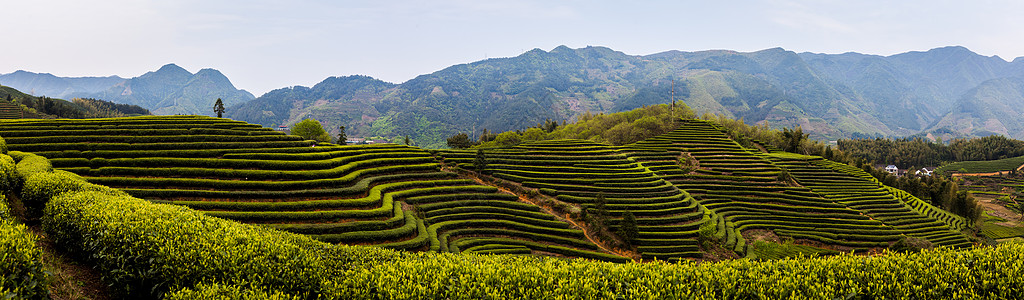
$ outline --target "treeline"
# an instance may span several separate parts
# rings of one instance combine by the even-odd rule
[[[448,139],[448,146],[452,148],[460,148],[479,147],[484,148],[509,146],[525,142],[559,139],[581,139],[614,145],[623,145],[632,143],[672,131],[679,125],[677,121],[681,118],[694,118],[694,113],[688,106],[679,101],[675,105],[665,104],[647,106],[624,112],[608,114],[601,113],[596,115],[588,112],[579,116],[576,122],[569,124],[548,120],[525,130],[510,131],[496,134],[484,129],[477,139],[473,140],[467,133],[460,133]]]
[[[74,99],[70,102],[65,100],[46,97],[19,98],[16,103],[20,104],[25,109],[41,118],[70,118],[74,119],[89,118],[125,117],[136,115],[149,115],[150,111],[135,105],[120,104],[94,99]]]
[[[838,140],[838,148],[852,157],[861,158],[867,161],[876,163],[893,164],[900,168],[938,166],[948,162],[996,160],[1020,156],[1024,155],[1024,141],[1016,140],[999,135],[995,135],[981,138],[963,139],[955,139],[948,144],[929,141],[920,138],[906,139],[887,139],[877,138],[873,139],[843,140]]]
[[[20,106],[26,118],[42,118],[46,119],[63,118],[79,119],[84,118],[101,118],[134,116],[151,114],[148,110],[135,105],[121,104],[95,99],[74,99],[70,101],[42,96],[38,97],[26,94],[10,87],[0,86],[0,98],[7,102]]]

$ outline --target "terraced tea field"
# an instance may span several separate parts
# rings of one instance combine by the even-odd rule
[[[799,183],[828,198],[844,204],[851,208],[859,210],[872,219],[880,221],[906,235],[926,239],[934,245],[942,246],[969,247],[971,243],[960,231],[967,227],[966,221],[961,217],[935,207],[903,191],[884,186],[870,175],[860,169],[815,157],[800,159],[793,155],[775,155],[771,157],[787,169]]]
[[[704,213],[690,196],[612,147],[581,140],[556,140],[528,143],[505,149],[492,149],[484,151],[486,166],[483,172],[499,178],[519,183],[528,188],[534,188],[561,201],[581,206],[589,211],[591,215],[596,214],[595,200],[600,196],[607,201],[607,211],[611,218],[609,227],[614,231],[618,229],[623,215],[628,211],[635,215],[639,230],[639,237],[635,242],[642,258],[667,260],[700,257],[701,253],[697,247],[696,233]],[[440,151],[444,159],[467,169],[474,169],[475,151]]]
[[[348,146],[317,144],[255,125],[225,119],[195,116],[169,116],[74,120],[0,120],[0,133],[12,150],[30,152],[49,158],[55,168],[79,174],[90,182],[117,188],[141,199],[184,206],[215,216],[306,235],[325,242],[422,251],[549,255],[621,262],[629,260],[600,245],[567,215],[534,204],[528,195],[515,195],[442,169],[440,161],[469,170],[476,169],[477,150],[434,150],[391,144]],[[571,207],[582,209],[592,216],[606,211],[610,232],[618,231],[627,212],[635,216],[639,234],[633,243],[642,259],[679,260],[704,256],[697,240],[701,226],[711,221],[723,246],[737,253],[746,254],[750,243],[763,233],[796,240],[801,244],[780,248],[825,253],[877,250],[908,236],[924,238],[939,246],[963,247],[971,243],[960,231],[966,226],[963,219],[936,208],[901,191],[885,187],[860,170],[818,158],[781,153],[768,154],[742,147],[711,122],[685,119],[676,131],[620,148],[582,140],[553,140],[483,151],[483,173],[533,189]],[[605,200],[604,210],[598,209],[598,198]],[[783,257],[786,253],[773,253],[764,257]]]
[[[745,253],[747,247],[743,232],[754,230],[770,230],[779,236],[809,241],[847,251],[884,247],[900,238],[902,232],[866,215],[862,211],[841,202],[825,197],[811,189],[778,180],[782,169],[760,152],[744,148],[732,140],[712,123],[698,120],[685,120],[677,130],[629,146],[633,156],[667,180],[693,195],[699,203],[715,213],[720,235],[727,246],[739,253]],[[685,173],[678,163],[683,153],[696,161],[696,169]]]
[[[517,197],[443,171],[429,152],[419,148],[391,144],[350,146],[320,145],[255,125],[225,119],[191,116],[76,120],[25,120],[0,122],[0,132],[12,150],[37,153],[50,159],[54,167],[81,175],[88,181],[121,189],[134,196],[152,201],[186,206],[211,215],[307,235],[326,242],[371,245],[399,249],[491,253],[530,253],[620,261],[626,259],[603,251],[569,223],[543,212],[535,205],[519,201]]]

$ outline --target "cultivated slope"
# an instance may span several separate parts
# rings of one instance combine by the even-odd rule
[[[505,253],[532,253],[622,261],[626,259],[605,252],[588,240],[582,231],[528,203],[520,202],[517,197],[440,170],[439,165],[428,152],[418,148],[391,144],[356,146],[321,146],[256,125],[225,119],[194,116],[74,120],[37,120],[0,123],[0,136],[4,136],[13,150],[33,152],[50,158],[54,167],[79,174],[91,182],[119,188],[134,196],[153,201],[182,205],[216,216],[308,235],[325,242],[374,245],[391,248],[460,252]]]
[[[91,182],[114,187],[149,201],[182,205],[216,216],[307,235],[322,241],[424,251],[532,254],[590,258],[612,261],[627,260],[596,245],[572,220],[591,220],[536,205],[526,199],[440,169],[439,157],[451,165],[473,170],[479,157],[475,151],[443,150],[432,153],[419,148],[392,144],[352,146],[318,145],[256,125],[225,119],[196,116],[171,116],[74,120],[34,120],[0,121],[0,132],[12,150],[31,152],[50,158],[54,167],[79,174]],[[682,119],[678,130],[624,147],[614,147],[581,140],[560,140],[526,143],[514,147],[483,150],[483,173],[530,188],[593,216],[601,213],[598,199],[604,198],[610,231],[617,232],[626,213],[636,216],[639,235],[633,243],[642,258],[672,260],[704,256],[697,242],[702,224],[713,224],[723,245],[740,254],[746,254],[749,243],[767,232],[818,247],[840,250],[876,250],[908,236],[924,238],[939,246],[963,247],[971,243],[960,233],[965,221],[903,192],[883,186],[862,171],[822,159],[777,152],[769,154],[741,147],[712,122]],[[692,157],[692,169],[679,163],[683,157]]]

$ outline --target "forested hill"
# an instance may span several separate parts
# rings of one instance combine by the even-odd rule
[[[1024,59],[1009,63],[997,57],[984,57],[961,47],[949,47],[884,57],[852,53],[838,55],[799,53],[777,48],[747,53],[722,50],[691,52],[672,51],[642,56],[629,55],[603,47],[570,48],[561,46],[549,51],[534,49],[516,57],[491,59],[454,66],[395,85],[363,76],[330,78],[312,88],[294,87],[272,91],[249,104],[228,108],[228,116],[265,125],[287,125],[308,117],[320,119],[332,132],[345,125],[350,135],[397,137],[408,136],[423,147],[443,146],[445,138],[459,132],[478,133],[486,128],[493,132],[522,129],[548,120],[571,120],[588,110],[595,113],[625,111],[645,105],[670,102],[674,84],[675,96],[700,113],[711,112],[752,123],[766,121],[775,126],[800,126],[815,139],[833,139],[867,136],[905,136],[924,132],[953,137],[999,133],[1022,139],[1024,132],[1014,130],[1022,121],[1003,117],[983,105],[972,105],[971,91],[995,91],[1001,95],[987,101],[1011,102],[1022,97],[1011,88],[984,88],[992,81],[1024,74]],[[964,118],[985,126],[951,126]]]
[[[37,97],[26,94],[16,89],[0,85],[0,119],[40,118],[44,119],[63,118],[79,119],[84,118],[100,118],[151,115],[150,111],[136,105],[120,104],[101,100],[85,98],[76,98],[69,101],[45,97]]]

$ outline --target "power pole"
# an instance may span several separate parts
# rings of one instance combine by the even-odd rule
[[[674,77],[671,81],[671,103],[670,110],[671,108],[670,115],[671,119],[673,123],[673,125],[676,121],[674,115],[675,102],[674,93],[675,95],[674,88],[675,84],[674,83]]]

